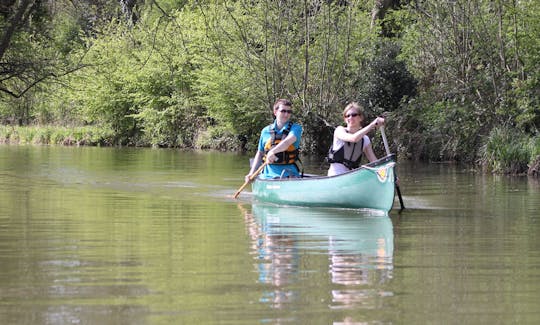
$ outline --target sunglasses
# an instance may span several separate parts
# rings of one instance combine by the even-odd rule
[[[284,113],[292,114],[294,112],[291,110],[279,110],[279,112]]]
[[[358,113],[351,113],[344,116],[347,118],[351,117],[355,117],[359,115]]]

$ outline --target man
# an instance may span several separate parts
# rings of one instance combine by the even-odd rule
[[[273,123],[262,129],[258,145],[258,150],[254,158],[250,171],[245,177],[245,181],[249,182],[253,174],[264,159],[269,163],[264,169],[259,177],[264,178],[299,177],[300,175],[299,170],[295,163],[298,158],[300,142],[302,131],[301,125],[290,121],[293,112],[292,107],[292,103],[286,99],[278,99],[273,106],[273,112],[275,119]]]

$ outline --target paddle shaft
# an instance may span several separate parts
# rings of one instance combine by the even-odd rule
[[[385,133],[384,126],[383,126],[380,128],[383,141],[387,156],[391,154],[390,151],[387,139]],[[402,210],[405,209],[399,185],[396,182],[395,186],[400,204]]]
[[[237,191],[234,196],[235,200],[238,196],[246,186],[258,176],[258,174],[260,174],[264,168],[268,163],[269,162],[265,161],[249,178],[249,180],[244,183]]]
[[[390,155],[390,151],[387,139],[385,134],[384,127],[383,125],[381,128],[381,133],[385,149],[387,155]]]

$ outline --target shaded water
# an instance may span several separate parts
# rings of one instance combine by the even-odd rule
[[[247,168],[246,157],[232,154],[179,152],[174,150],[0,146],[0,324],[392,324],[454,323],[459,324],[531,324],[540,322],[540,312],[537,307],[540,300],[540,183],[526,177],[485,176],[471,173],[454,166],[400,164],[398,171],[407,210],[400,214],[395,210],[388,215],[367,211],[281,207],[252,203],[248,188],[237,201],[230,198],[242,183]]]

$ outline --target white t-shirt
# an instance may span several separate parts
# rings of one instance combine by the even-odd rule
[[[328,176],[332,176],[341,174],[349,171],[349,168],[348,168],[344,165],[340,163],[331,163],[329,168],[328,171]],[[332,149],[333,147],[334,152],[338,150],[346,144],[346,142],[334,136],[333,140],[333,144]],[[366,147],[367,146],[371,144],[371,142],[368,136],[364,134],[363,138],[363,142],[362,153]],[[361,141],[360,139],[357,144],[359,145]],[[350,157],[345,157],[348,158]]]

